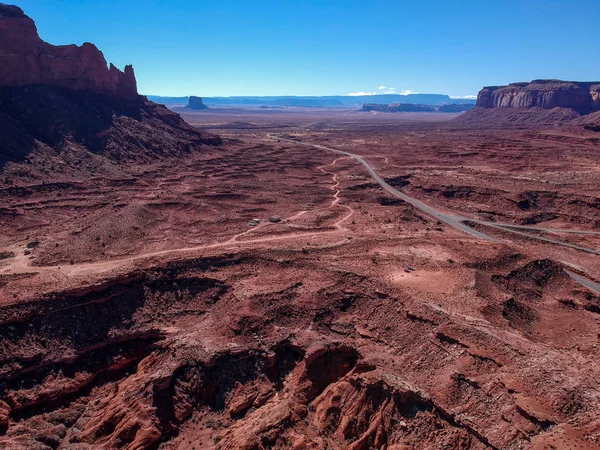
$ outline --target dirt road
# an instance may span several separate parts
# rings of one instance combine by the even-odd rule
[[[393,195],[409,203],[423,212],[447,224],[479,239],[495,242],[501,241],[469,226],[466,222],[471,222],[490,227],[525,237],[590,253],[600,255],[600,251],[555,240],[522,232],[523,229],[561,233],[597,234],[597,232],[579,230],[557,229],[551,228],[514,226],[510,224],[503,224],[444,213],[418,200],[395,188],[385,181],[362,156],[341,150],[332,148],[317,144],[306,143],[292,139],[280,137],[269,133],[268,138],[336,153],[349,157],[361,163],[367,170],[371,176],[380,186]],[[564,270],[570,277],[588,289],[600,294],[600,285],[572,272]]]

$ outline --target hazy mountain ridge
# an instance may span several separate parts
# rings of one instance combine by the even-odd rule
[[[406,103],[396,103],[387,105],[385,104],[375,104],[365,103],[360,111],[371,112],[371,111],[382,112],[436,112],[457,113],[467,111],[475,107],[473,104],[466,104],[456,103],[438,106]]]
[[[444,94],[410,94],[406,95],[394,94],[382,94],[378,95],[354,96],[244,96],[218,97],[202,97],[205,105],[212,106],[288,106],[311,107],[362,107],[364,103],[377,104],[391,104],[398,103],[432,105],[438,106],[457,103],[468,104],[475,104],[475,99],[453,99],[449,96]],[[189,97],[174,97],[147,95],[150,100],[167,105],[184,105],[188,103]]]

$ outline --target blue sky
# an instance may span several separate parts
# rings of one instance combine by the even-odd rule
[[[575,80],[600,80],[600,0],[451,1],[447,0],[389,1],[365,0],[298,1],[170,0],[16,0],[16,4],[35,20],[42,38],[53,44],[93,42],[104,52],[106,59],[121,68],[126,64],[134,64],[140,93],[172,96],[287,95],[341,95],[358,92],[395,92],[444,93],[456,96],[474,95],[483,86],[542,78],[555,78]]]

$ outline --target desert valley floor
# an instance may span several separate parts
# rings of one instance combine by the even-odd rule
[[[0,185],[0,243],[0,430],[0,448],[142,448],[179,449],[229,448],[362,449],[600,449],[600,213],[600,139],[598,133],[563,127],[495,129],[472,127],[447,113],[386,114],[300,109],[270,111],[214,110],[181,113],[188,123],[222,136],[223,143],[180,159],[159,158],[120,164],[90,153],[35,154],[24,164],[5,166]],[[361,156],[386,183],[441,213],[437,218],[383,188],[358,160],[329,148]],[[486,240],[452,225],[441,217],[461,217]]]

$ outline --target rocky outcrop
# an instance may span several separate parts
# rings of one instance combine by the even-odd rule
[[[360,111],[364,111],[368,112],[372,111],[383,112],[433,112],[437,109],[435,107],[427,105],[423,105],[402,103],[396,103],[387,105],[383,104],[365,103]]]
[[[137,96],[136,80],[132,66],[126,66],[123,73],[112,64],[108,66],[102,52],[91,43],[85,43],[81,46],[74,45],[54,46],[40,39],[34,22],[19,7],[0,4],[0,86],[45,85],[115,95],[132,98]]]
[[[186,106],[190,109],[195,110],[204,110],[209,108],[203,103],[203,102],[201,97],[191,96],[189,98],[188,106]]]
[[[513,83],[507,86],[484,87],[478,94],[477,107],[486,108],[504,108],[527,109],[537,107],[545,109],[562,108],[569,108],[582,114],[586,114],[600,109],[600,82],[572,82],[556,80],[535,80],[530,83]]]
[[[600,132],[600,111],[584,116],[579,122],[580,125],[583,125],[586,130],[597,132]]]
[[[41,146],[47,146],[59,152],[75,146],[81,150],[103,155],[115,160],[144,160],[162,156],[177,157],[199,148],[203,144],[220,144],[220,138],[197,129],[188,124],[177,114],[160,105],[148,101],[142,96],[128,98],[48,86],[35,85],[23,87],[0,87],[0,166],[5,160],[21,161],[30,153]]]
[[[539,107],[526,109],[524,108],[491,108],[477,107],[453,119],[449,122],[452,126],[460,128],[499,129],[525,129],[570,124],[576,124],[583,116],[579,113],[569,108],[562,108],[544,109]]]
[[[151,159],[157,156],[179,156],[196,149],[202,144],[220,144],[220,137],[204,133],[189,125],[178,115],[138,95],[133,67],[127,66],[123,73],[113,65],[108,66],[103,54],[92,44],[57,46],[41,41],[34,22],[19,7],[0,4],[0,169],[8,161],[23,161],[29,153],[43,151],[48,155],[68,149],[103,154],[112,159]]]
[[[497,86],[485,87],[479,92],[476,107],[452,121],[452,125],[460,127],[493,128],[526,128],[571,125],[593,131],[600,129],[597,118],[600,111],[600,82],[573,82],[557,80],[535,80],[529,83],[513,83],[506,86]]]

